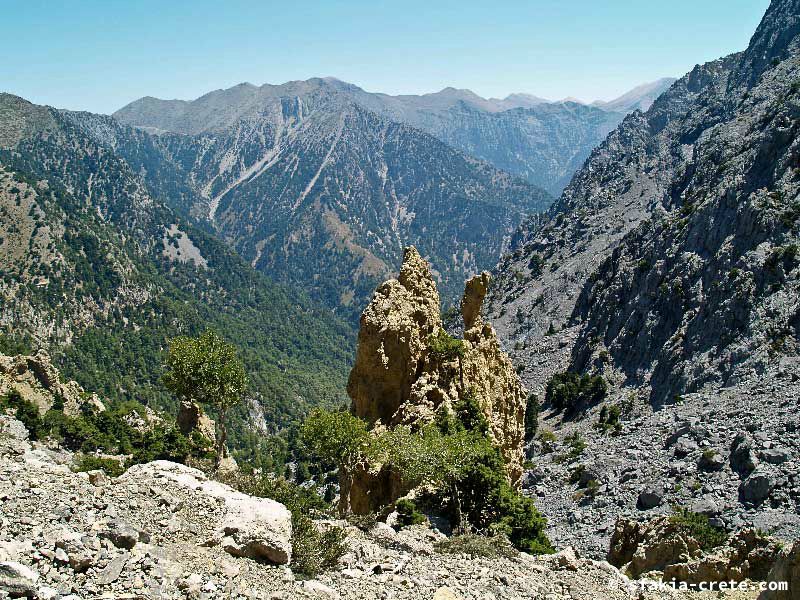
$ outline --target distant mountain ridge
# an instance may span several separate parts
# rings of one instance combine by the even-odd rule
[[[393,95],[367,92],[358,86],[329,77],[258,86],[248,83],[210,92],[192,101],[142,98],[117,111],[114,116],[121,121],[154,132],[168,132],[197,135],[231,127],[239,118],[253,118],[261,105],[277,98],[303,97],[315,93],[335,94],[393,121],[405,123],[430,134],[453,147],[488,162],[557,196],[594,147],[632,110],[648,108],[652,101],[675,80],[667,78],[640,86],[609,102],[592,105],[567,101],[550,101],[528,94],[512,94],[503,99],[482,97],[467,89],[445,88],[438,92],[420,95]]]
[[[513,231],[526,216],[546,209],[553,199],[545,192],[449,146],[425,132],[371,109],[379,99],[353,100],[362,93],[354,86],[333,80],[314,80],[258,88],[246,84],[210,93],[190,103],[144,99],[114,114],[117,121],[140,127],[142,132],[162,132],[129,144],[130,136],[118,141],[125,155],[147,154],[149,164],[170,166],[202,199],[186,210],[207,215],[218,233],[255,267],[275,277],[303,286],[316,299],[355,318],[371,296],[375,286],[395,270],[405,245],[414,244],[431,260],[445,298],[454,301],[468,276],[492,266]]]

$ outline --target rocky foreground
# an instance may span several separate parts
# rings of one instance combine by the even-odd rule
[[[346,524],[348,550],[337,569],[314,580],[300,580],[285,563],[290,557],[290,520],[284,506],[269,500],[248,497],[209,479],[196,469],[163,461],[134,466],[118,478],[109,478],[100,472],[78,473],[71,471],[72,454],[27,439],[27,432],[19,422],[4,415],[0,421],[0,498],[3,504],[0,525],[0,597],[19,596],[47,598],[336,598],[459,599],[574,598],[578,599],[679,598],[692,596],[671,590],[643,590],[609,563],[576,558],[570,549],[549,557],[479,558],[435,552],[433,544],[443,536],[429,527],[415,526],[396,532],[386,524],[377,524],[366,533]]]

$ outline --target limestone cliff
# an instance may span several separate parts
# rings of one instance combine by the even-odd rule
[[[493,328],[480,317],[481,306],[489,285],[489,274],[483,273],[467,282],[462,303],[464,334],[461,356],[443,356],[432,349],[432,339],[443,331],[438,291],[429,266],[413,246],[405,249],[399,278],[386,281],[378,287],[371,302],[362,314],[356,361],[350,375],[348,387],[353,413],[374,425],[390,427],[402,424],[417,428],[432,421],[436,412],[444,406],[450,409],[465,394],[474,395],[489,422],[489,433],[507,461],[509,477],[516,485],[521,475],[524,411],[526,393],[508,357],[501,349]],[[401,491],[386,473],[364,474],[355,477],[350,496],[351,507],[356,512],[368,512],[396,499]]]
[[[52,365],[49,355],[42,349],[37,354],[30,356],[21,355],[13,356],[0,355],[0,396],[4,396],[13,391],[18,392],[22,398],[36,405],[42,415],[47,412],[57,400],[63,401],[65,414],[75,416],[84,404],[90,404],[98,411],[106,409],[96,394],[87,394],[80,385],[73,380],[62,384],[58,370]]]

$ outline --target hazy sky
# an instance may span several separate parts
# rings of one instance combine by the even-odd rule
[[[681,76],[693,66],[745,48],[769,2],[765,0],[530,0],[526,2],[427,1],[383,2],[379,0],[322,1],[306,0],[261,1],[83,0],[72,1],[2,0],[0,7],[0,88],[42,104],[108,113],[143,95],[188,99],[245,81],[258,84],[332,75],[372,91],[392,93],[427,93],[448,86],[471,89],[482,96],[502,97],[513,92],[526,92],[552,99],[573,96],[586,100],[612,98],[640,83],[666,76]]]

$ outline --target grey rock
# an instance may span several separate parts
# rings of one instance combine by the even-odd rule
[[[663,503],[664,495],[664,491],[654,487],[648,487],[641,491],[638,497],[637,503],[637,507],[643,510],[647,510],[658,507]]]
[[[739,491],[742,501],[757,505],[762,503],[770,494],[775,486],[776,482],[775,477],[771,474],[760,469],[757,469],[746,478],[739,486]]]
[[[4,591],[12,596],[34,596],[36,591],[36,585],[39,579],[39,574],[28,567],[20,563],[12,561],[0,562],[0,591]]]
[[[792,455],[791,451],[785,448],[772,448],[761,452],[760,457],[767,463],[777,465],[782,464],[790,460]]]
[[[127,562],[128,558],[124,554],[116,557],[96,576],[97,582],[101,585],[109,585],[118,580]]]
[[[686,436],[685,436],[678,439],[673,448],[673,453],[676,458],[683,458],[696,451],[699,449],[698,443],[692,439]]]
[[[133,548],[139,540],[139,531],[123,521],[117,520],[113,520],[108,522],[106,526],[99,533],[100,537],[110,540],[116,547],[129,550]]]
[[[748,434],[741,432],[735,437],[731,447],[730,462],[731,468],[735,471],[745,476],[750,474],[758,465],[757,454],[754,441]]]
[[[690,510],[695,513],[701,514],[710,517],[719,515],[721,511],[716,501],[711,497],[703,497],[692,502],[690,506]]]
[[[725,461],[720,452],[715,450],[708,450],[703,453],[698,461],[698,466],[702,471],[713,472],[722,470],[725,465]]]

